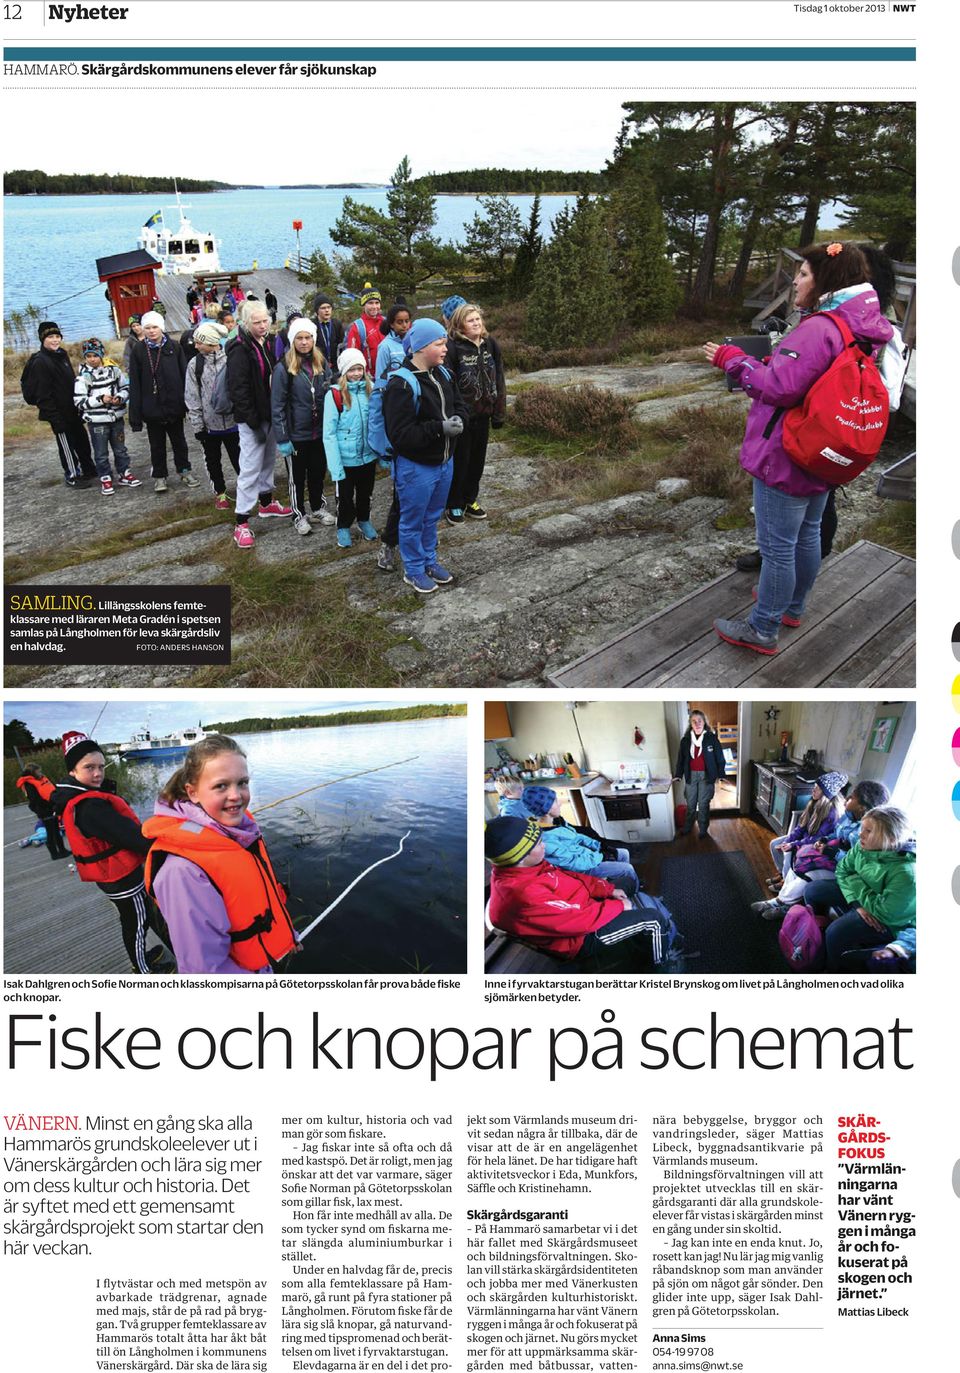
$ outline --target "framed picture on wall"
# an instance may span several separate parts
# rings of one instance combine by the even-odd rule
[[[889,753],[899,721],[898,717],[884,717],[874,722],[870,746],[871,751]]]

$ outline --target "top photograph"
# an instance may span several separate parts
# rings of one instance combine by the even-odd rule
[[[61,118],[24,124],[4,173],[4,538],[7,587],[230,587],[232,661],[156,667],[150,678],[159,687],[911,688],[915,685],[916,249],[913,102],[642,102],[615,91],[479,92],[476,120],[420,92],[385,92],[348,127],[334,92],[308,92],[285,114],[242,89],[188,137],[148,139],[129,94],[105,92],[95,125],[109,137],[67,137]],[[7,687],[142,686],[144,666],[8,666]]]

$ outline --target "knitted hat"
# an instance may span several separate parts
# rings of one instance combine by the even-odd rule
[[[105,348],[100,338],[92,337],[83,341],[81,345],[81,353],[85,356],[91,353],[103,358],[105,354]]]
[[[162,330],[165,326],[165,320],[163,315],[154,309],[143,314],[141,319],[141,323],[144,329],[154,326],[160,327]]]
[[[541,786],[529,786],[524,788],[522,795],[522,802],[535,817],[543,817],[547,815],[557,798],[557,794],[555,790],[549,787]]]
[[[329,296],[323,293],[319,293],[314,297],[313,304],[313,308],[314,312],[318,312],[320,307],[323,305],[333,306],[333,302]]]
[[[128,321],[128,325],[132,325],[135,323],[142,323],[141,314],[135,313],[130,315]]]
[[[841,772],[829,772],[817,777],[817,784],[825,796],[831,800],[837,797],[848,781],[848,775]]]
[[[363,353],[359,349],[353,348],[346,348],[340,354],[338,361],[339,374],[343,377],[352,367],[361,366],[366,370],[366,360]]]
[[[62,331],[57,323],[53,321],[42,321],[38,327],[38,335],[41,342],[49,336],[55,334],[62,337]]]
[[[381,293],[368,282],[365,285],[359,296],[359,301],[362,308],[372,300],[381,301]]]
[[[64,755],[64,761],[68,772],[73,770],[85,755],[94,752],[102,752],[99,744],[81,731],[72,731],[62,734],[62,744]]]
[[[537,820],[503,815],[488,822],[485,832],[485,855],[495,866],[506,867],[515,866],[541,842],[542,836]]]
[[[434,320],[427,318],[419,318],[413,322],[403,339],[403,345],[406,352],[412,354],[427,346],[438,339],[444,339],[448,336],[443,326]]]
[[[298,334],[302,333],[306,333],[310,334],[315,345],[317,336],[317,328],[314,322],[304,317],[297,317],[288,323],[287,329],[287,333],[289,341],[292,346]]]
[[[222,325],[212,320],[208,320],[201,324],[194,330],[193,337],[194,344],[199,343],[215,345],[220,345],[228,336],[229,331]]]
[[[441,310],[445,319],[450,320],[453,314],[458,307],[467,303],[464,297],[458,294],[454,294],[442,301]]]

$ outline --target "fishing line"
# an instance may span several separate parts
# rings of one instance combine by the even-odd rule
[[[405,763],[415,761],[420,755],[414,755],[409,758],[367,769],[353,774],[349,774],[317,784],[251,810],[252,815],[260,814],[287,801],[303,796],[314,790],[324,788],[345,780],[349,780]]]
[[[382,864],[402,854],[404,841],[412,831],[408,830],[401,838],[398,849],[392,853],[376,861],[361,872],[313,921],[306,929],[298,934],[300,944],[316,927],[349,893],[366,875]]]

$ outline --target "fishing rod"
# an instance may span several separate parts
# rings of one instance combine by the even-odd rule
[[[367,874],[382,864],[402,854],[404,842],[412,832],[408,830],[401,838],[398,849],[373,863],[361,872],[312,922],[307,928],[298,934],[298,942],[302,944],[305,939],[321,922],[350,892]]]
[[[343,781],[349,780],[416,760],[420,755],[414,755],[409,758],[367,769],[319,783],[251,810],[251,814],[258,815],[285,802],[307,794],[315,790],[331,786]]]

